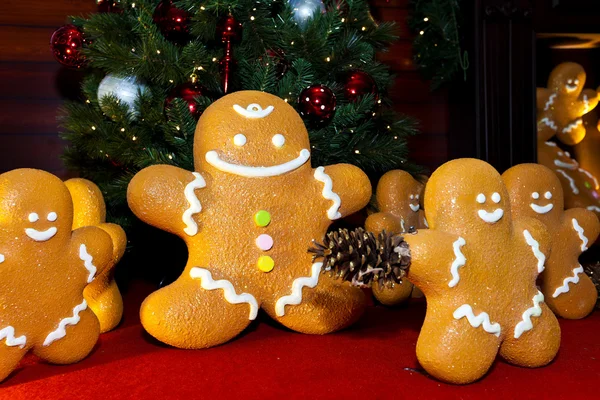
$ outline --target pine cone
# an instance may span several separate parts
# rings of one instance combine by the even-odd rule
[[[597,300],[596,304],[596,308],[600,308],[600,263],[596,263],[594,264],[589,264],[584,266],[584,270],[585,272],[590,278],[596,287],[596,288],[599,293],[599,297]]]
[[[322,258],[324,265],[323,271],[329,273],[333,278],[348,281],[357,286],[370,286],[373,282],[377,282],[381,285],[391,286],[402,281],[410,264],[411,257],[409,247],[402,236],[388,234],[384,232],[377,237],[372,233],[359,228],[353,231],[345,229],[329,232],[324,239],[324,244],[314,242],[315,246],[307,251],[313,254],[313,261],[318,258]]]

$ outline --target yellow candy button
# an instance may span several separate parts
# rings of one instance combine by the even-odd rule
[[[270,213],[264,210],[259,210],[254,216],[254,220],[257,226],[262,227],[269,225],[271,218]]]
[[[269,256],[260,256],[257,263],[259,270],[260,270],[266,273],[272,271],[274,267],[274,260]]]

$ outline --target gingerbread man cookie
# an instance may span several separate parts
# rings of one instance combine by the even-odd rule
[[[502,176],[508,190],[513,214],[516,218],[527,217],[535,218],[545,224],[551,236],[552,246],[551,254],[546,260],[546,268],[541,275],[541,288],[548,305],[558,316],[571,319],[579,319],[588,315],[594,308],[597,297],[597,292],[591,280],[585,273],[578,261],[580,254],[587,249],[589,245],[595,241],[600,231],[600,223],[594,213],[585,209],[577,208],[564,211],[562,188],[558,179],[552,171],[538,164],[522,164],[509,169]]]
[[[582,168],[589,172],[592,176],[596,177],[600,176],[600,160],[598,156],[600,149],[600,123],[596,110],[583,115],[583,121],[586,132],[584,139],[574,147],[575,158],[578,160]],[[599,190],[597,187],[595,190]]]
[[[444,381],[463,384],[472,382],[482,377],[492,365],[498,353],[509,362],[520,366],[535,367],[547,365],[557,353],[560,342],[560,329],[555,316],[544,302],[544,296],[536,286],[536,278],[543,270],[550,247],[549,235],[543,224],[535,219],[521,218],[512,220],[507,190],[499,174],[488,163],[473,159],[458,159],[444,164],[433,173],[425,189],[424,207],[430,228],[405,237],[413,257],[406,277],[424,292],[427,299],[427,312],[417,345],[417,356],[420,363],[431,375]]]
[[[111,268],[105,268],[102,273],[97,275],[94,281],[85,288],[84,295],[89,307],[99,319],[101,331],[103,333],[114,329],[120,321],[123,313],[123,301],[119,290],[114,278],[114,268],[125,252],[127,241],[125,233],[120,226],[110,223],[106,223],[106,208],[102,194],[99,188],[91,181],[79,178],[74,178],[65,182],[73,200],[74,214],[72,230],[87,226],[96,226],[102,229],[111,236],[113,243],[113,263]]]
[[[585,128],[583,124],[582,116],[595,108],[598,103],[598,97],[596,91],[589,89],[583,90],[586,78],[585,70],[579,64],[568,62],[559,65],[552,71],[548,80],[548,88],[538,88],[537,93],[538,126],[552,133],[548,138],[554,135],[565,144],[572,145],[579,143],[585,137]]]
[[[0,380],[6,378],[28,351],[32,350],[37,356],[52,363],[63,364],[77,362],[89,354],[96,343],[100,332],[99,322],[83,297],[84,288],[113,264],[113,249],[111,237],[102,228],[88,227],[72,230],[73,206],[69,191],[63,182],[53,175],[43,171],[28,169],[18,169],[0,175],[0,268],[2,272],[0,283],[0,302],[3,306],[0,310]]]
[[[236,336],[255,319],[260,307],[273,318],[293,330],[306,333],[323,334],[344,328],[358,319],[364,308],[364,296],[360,290],[321,274],[322,262],[314,263],[306,250],[314,240],[320,240],[332,221],[355,212],[367,205],[372,194],[368,177],[355,166],[342,164],[312,169],[310,165],[310,148],[307,131],[300,117],[289,104],[275,96],[257,91],[241,91],[226,96],[215,102],[204,112],[197,125],[194,148],[195,173],[164,165],[146,168],[133,177],[128,190],[128,202],[134,213],[145,222],[182,237],[189,249],[189,259],[183,274],[172,284],[155,292],[143,302],[140,320],[147,331],[161,341],[180,348],[206,348],[226,342]]]
[[[384,174],[379,181],[376,191],[376,201],[380,212],[372,214],[366,219],[365,228],[377,235],[383,231],[396,234],[410,231],[420,228],[426,228],[427,224],[420,203],[424,185],[413,178],[409,173],[399,170],[393,170]],[[401,283],[388,286],[373,285],[373,294],[383,305],[395,305],[406,301],[413,293],[414,289],[412,284],[406,280]],[[420,292],[417,288],[415,297],[420,297]]]

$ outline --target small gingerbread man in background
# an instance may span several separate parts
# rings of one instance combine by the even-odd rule
[[[384,174],[379,180],[376,191],[376,200],[379,212],[370,215],[365,222],[365,228],[369,231],[378,234],[384,231],[391,234],[405,233],[416,229],[427,228],[427,223],[425,219],[423,210],[421,210],[420,199],[423,192],[424,185],[415,179],[407,172],[400,170],[392,170]],[[372,288],[374,296],[384,305],[397,305],[407,300],[413,294],[414,298],[423,296],[417,288],[416,292],[411,283],[406,280],[399,284],[393,284],[389,287],[374,284]]]
[[[593,212],[580,208],[564,210],[562,186],[551,170],[538,164],[521,164],[507,170],[502,176],[509,192],[512,212],[516,218],[529,217],[537,219],[545,224],[551,236],[552,250],[546,261],[546,268],[541,275],[541,288],[548,305],[556,315],[564,318],[575,319],[583,318],[593,311],[598,295],[596,288],[579,263],[578,258],[596,239],[600,231],[600,222]]]
[[[582,168],[589,172],[592,176],[596,177],[600,176],[600,157],[598,157],[600,150],[600,121],[599,121],[597,109],[596,109],[582,116],[586,133],[584,139],[574,146],[575,157],[578,161]],[[600,87],[595,90],[598,92]],[[595,211],[600,211],[599,209]]]
[[[74,178],[64,181],[72,197],[74,213],[72,230],[87,226],[95,226],[102,229],[111,236],[113,243],[113,267],[115,266],[125,253],[127,242],[126,234],[120,226],[110,223],[106,223],[106,208],[102,194],[99,188],[89,180],[78,178]],[[102,333],[112,330],[119,324],[123,313],[123,301],[118,287],[114,278],[114,268],[104,268],[102,273],[97,275],[93,282],[87,286],[84,292],[84,297],[88,304],[99,320]]]
[[[194,148],[195,173],[165,165],[148,167],[133,177],[128,190],[128,202],[134,213],[145,222],[184,238],[189,250],[189,259],[183,274],[172,284],[150,295],[141,307],[141,321],[147,331],[161,341],[180,348],[206,348],[226,342],[239,334],[255,319],[259,308],[284,325],[298,332],[322,334],[342,329],[356,321],[363,312],[365,303],[362,291],[321,274],[322,262],[313,263],[307,251],[313,240],[321,240],[332,221],[353,213],[367,205],[372,194],[368,177],[358,168],[344,163],[311,169],[308,133],[301,118],[291,106],[277,96],[255,91],[241,91],[226,96],[213,103],[202,115],[197,125]]]
[[[557,319],[544,302],[544,296],[536,287],[537,276],[542,271],[550,249],[550,237],[544,225],[535,219],[521,218],[513,220],[507,191],[498,172],[486,162],[473,159],[457,159],[444,164],[434,172],[426,186],[424,200],[425,212],[430,228],[404,237],[410,248],[412,258],[407,278],[425,294],[427,301],[427,313],[417,344],[417,356],[420,363],[431,375],[444,381],[463,384],[472,382],[482,377],[492,365],[498,353],[511,364],[528,367],[536,367],[548,364],[557,353],[560,343],[560,329]]]
[[[86,357],[96,344],[100,331],[99,322],[83,297],[84,288],[106,269],[114,266],[112,237],[99,227],[88,227],[72,230],[73,216],[73,205],[70,193],[65,184],[55,176],[46,172],[32,169],[18,169],[0,175],[0,268],[2,272],[0,283],[0,303],[4,306],[0,311],[0,380],[5,379],[29,350],[44,360],[59,364],[74,363]]]

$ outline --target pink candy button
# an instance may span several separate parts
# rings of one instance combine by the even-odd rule
[[[270,235],[266,234],[261,234],[256,238],[255,242],[258,248],[264,251],[268,251],[272,248],[274,243],[273,239]]]

